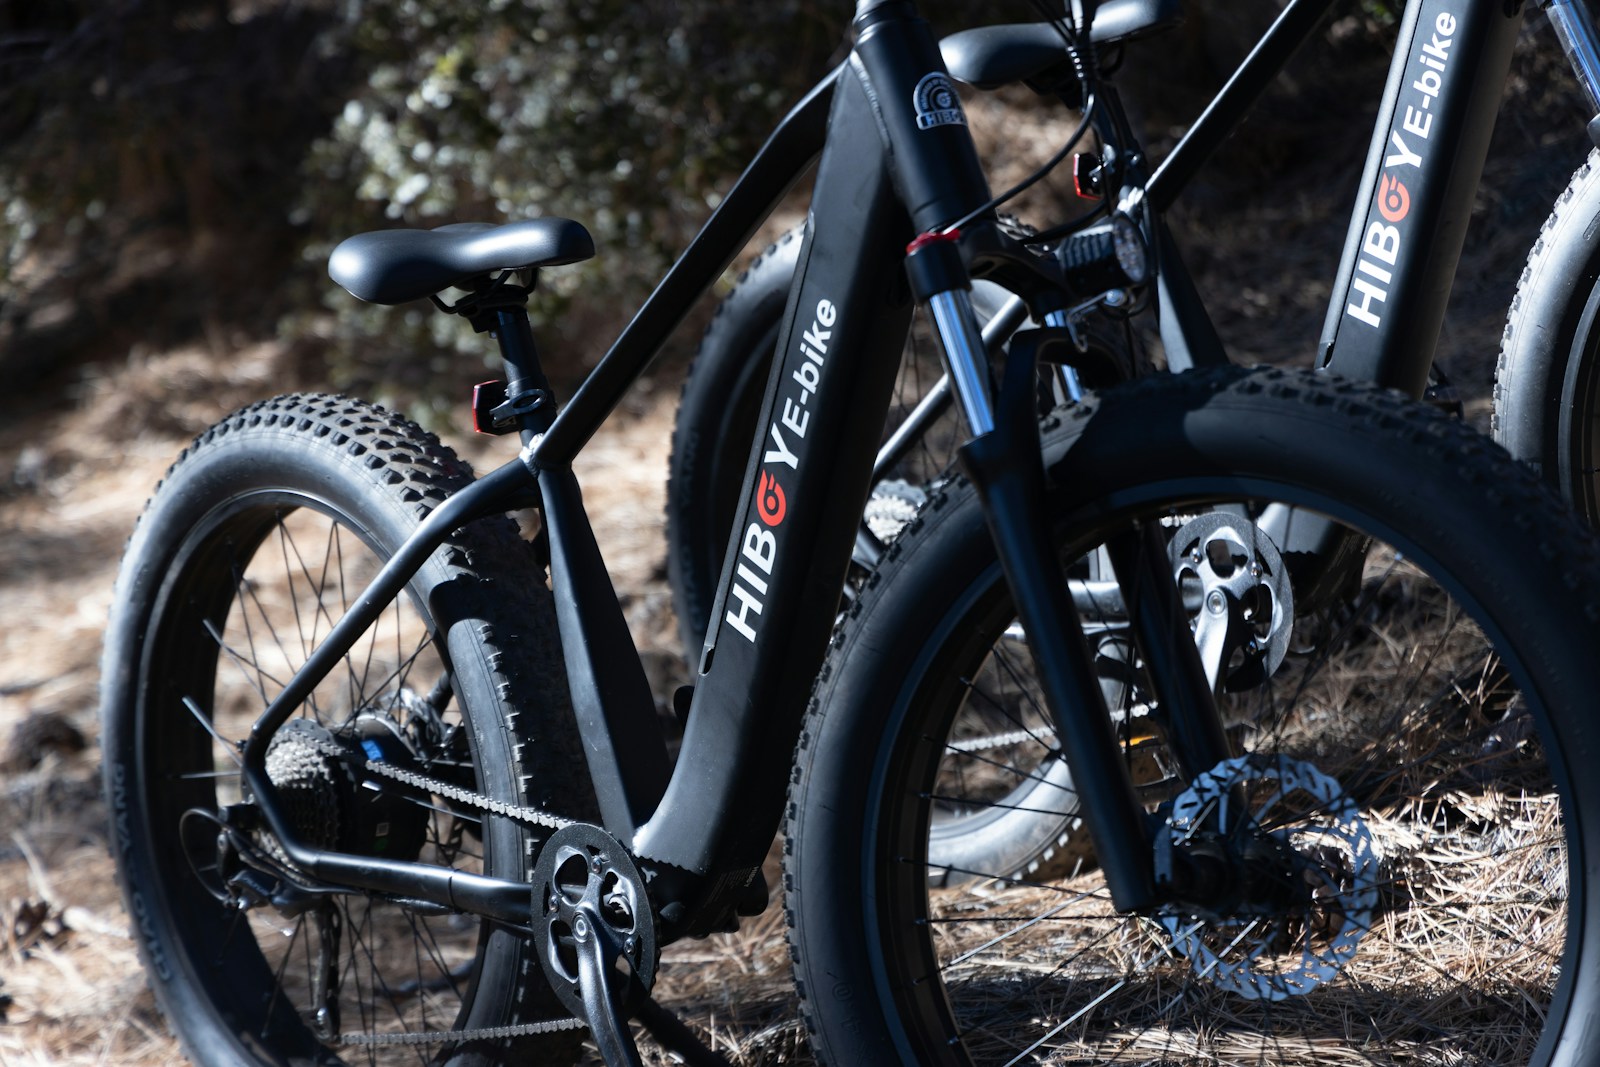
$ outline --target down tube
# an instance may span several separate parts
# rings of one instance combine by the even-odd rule
[[[859,79],[848,74],[839,80],[797,273],[780,337],[784,339],[768,386],[744,481],[745,507],[731,537],[679,760],[661,806],[633,841],[636,854],[702,875],[747,872],[761,864],[777,827],[802,714],[834,622],[887,405],[912,311],[901,254],[911,234],[908,216],[894,196],[875,118]]]
[[[1522,4],[1503,0],[1411,0],[1403,21],[1356,201],[1320,344],[1322,365],[1335,372],[1421,396],[1441,328],[1517,34],[1522,23]]]

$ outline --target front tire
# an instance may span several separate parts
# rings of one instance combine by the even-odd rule
[[[190,1058],[204,1064],[407,1063],[493,1064],[515,1054],[555,1063],[576,1055],[576,1033],[381,1044],[449,1030],[481,1030],[564,1016],[543,981],[530,937],[495,923],[311,882],[313,897],[279,906],[252,897],[229,879],[239,863],[219,843],[215,820],[232,811],[249,827],[250,795],[240,787],[236,743],[423,515],[471,480],[471,470],[431,435],[383,409],[336,397],[291,395],[243,409],[205,433],[180,457],[147,507],[123,561],[103,660],[102,737],[119,875],[151,985]],[[508,803],[550,808],[584,795],[549,592],[514,524],[502,515],[458,530],[276,736],[267,767],[304,838],[340,851],[421,861],[514,880],[530,877],[535,836],[520,824],[370,778],[358,785],[343,767],[374,757]],[[256,865],[287,861],[270,832],[248,830]]]
[[[1255,787],[1249,834],[1277,842],[1292,903],[1171,904],[1141,917],[1114,913],[1099,871],[1022,880],[996,868],[948,889],[928,844],[941,807],[1003,798],[1033,764],[973,763],[961,739],[973,719],[1004,717],[1048,752],[1054,730],[1040,709],[1030,660],[1006,644],[1015,614],[974,493],[963,483],[933,501],[868,581],[823,669],[802,736],[785,837],[790,939],[804,1010],[820,1060],[834,1064],[1103,1063],[1587,1063],[1600,1051],[1592,1026],[1600,936],[1586,914],[1598,891],[1585,872],[1600,845],[1597,785],[1585,770],[1600,751],[1600,728],[1587,713],[1600,689],[1597,546],[1525,470],[1446,418],[1422,416],[1387,394],[1298,374],[1229,372],[1136,384],[1059,415],[1045,436],[1052,516],[1066,561],[1083,559],[1133,520],[1175,530],[1230,527],[1258,545],[1254,516],[1270,501],[1316,510],[1373,539],[1355,603],[1297,620],[1294,649],[1265,685],[1218,698],[1230,739],[1255,767],[1316,768],[1340,787],[1356,814],[1338,814],[1331,797]],[[1159,710],[1136,681],[1112,712],[1143,801],[1170,825],[1204,780],[1178,778]],[[1223,538],[1196,546],[1220,570],[1272,561],[1273,553],[1240,553]],[[1251,624],[1265,624],[1287,601],[1252,597]],[[1090,630],[1125,623],[1111,610],[1085,618]]]

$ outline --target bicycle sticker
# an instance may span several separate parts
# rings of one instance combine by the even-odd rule
[[[1451,71],[1451,50],[1458,27],[1457,18],[1446,10],[1436,14],[1426,40],[1418,33],[1421,44],[1413,59],[1421,72],[1402,89],[1405,94],[1396,110],[1373,209],[1378,217],[1370,217],[1351,280],[1345,316],[1378,330],[1383,326],[1383,315],[1395,278],[1406,273],[1400,259],[1411,226],[1403,224],[1412,210],[1412,189],[1424,186],[1423,164],[1431,154],[1430,138],[1434,132],[1434,105],[1445,85],[1443,76]],[[1414,183],[1411,189],[1401,177],[1402,173]]]
[[[946,125],[967,125],[966,120],[953,86],[948,77],[941,72],[933,72],[924,76],[915,87],[913,96],[917,127],[924,130]]]

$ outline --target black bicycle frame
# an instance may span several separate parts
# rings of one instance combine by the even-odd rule
[[[861,0],[852,57],[792,111],[563,412],[510,463],[455,495],[418,528],[257,722],[243,752],[244,775],[265,817],[295,864],[319,878],[525,924],[531,916],[527,885],[433,867],[311,849],[295,838],[264,769],[269,738],[454,528],[477,516],[510,508],[537,486],[549,535],[551,580],[574,707],[605,827],[661,872],[655,888],[679,905],[662,911],[675,934],[709,928],[760,867],[780,819],[788,769],[811,684],[831,630],[912,305],[903,259],[908,241],[986,203],[990,193],[963,117],[937,90],[950,88],[934,35],[905,0]],[[644,675],[582,507],[570,461],[645,368],[692,302],[710,286],[819,150],[821,158],[806,238],[745,478],[743,520],[735,527],[678,763],[671,771]],[[1097,694],[1089,659],[1048,650],[1083,638],[1069,604],[1064,622],[1035,622],[1028,631],[1041,661],[1070,662],[1064,686]],[[1029,588],[1066,588],[1046,537],[1012,538],[1033,550],[1007,553],[1008,570],[1023,569]],[[1081,756],[1125,776],[1109,736],[1098,760],[1087,743]],[[1007,530],[1031,515],[1002,502],[995,527]],[[1124,848],[1143,870],[1144,834],[1134,832]],[[967,283],[958,257],[948,272],[954,287]],[[1009,437],[1031,449],[1038,467],[1036,434]],[[1010,444],[988,448],[1003,468]]]
[[[1372,380],[1420,396],[1424,390],[1522,12],[1521,1],[1413,0],[1404,13],[1318,351],[1318,365],[1352,378]],[[1335,0],[1291,0],[1215,97],[1143,185],[1143,200],[1152,212],[1147,235],[1157,250],[1160,335],[1170,371],[1225,364],[1229,359],[1162,216],[1331,10]],[[949,405],[948,388],[925,398],[879,455],[884,469]],[[874,559],[876,549],[866,545],[862,555]],[[1002,341],[1015,322],[995,335]]]
[[[1352,378],[1369,380],[1419,396],[1424,392],[1523,13],[1522,0],[1409,0],[1403,16],[1319,346],[1318,366]],[[1332,7],[1333,0],[1292,0],[1217,96],[1152,175],[1146,187],[1146,200],[1158,214],[1171,204]],[[1219,342],[1170,241],[1161,241],[1162,337],[1169,354],[1178,353],[1175,368],[1214,361]]]
[[[907,0],[860,0],[853,54],[791,112],[556,420],[513,461],[455,495],[422,524],[258,720],[243,750],[244,778],[294,864],[326,880],[526,924],[531,909],[527,885],[434,867],[310,849],[294,836],[264,769],[269,739],[454,529],[476,517],[520,505],[536,487],[550,534],[551,577],[573,702],[605,827],[665,875],[655,886],[676,906],[662,911],[674,934],[707,930],[760,867],[777,826],[802,712],[831,629],[913,300],[901,263],[906,242],[982,205],[990,195],[963,117],[930,103],[945,74],[935,39]],[[687,313],[820,152],[816,194],[743,486],[744,512],[732,535],[679,760],[671,770],[647,683],[582,507],[570,464]],[[1420,392],[1441,319],[1519,12],[1470,0],[1410,0],[1324,335],[1324,366]],[[999,432],[973,442],[963,459],[979,487],[1036,661],[1118,906],[1137,907],[1152,895],[1147,837],[1106,721],[1065,581],[1040,523],[1037,435],[1005,432],[1006,410],[1031,411],[1031,393],[1016,386],[1002,393]],[[1266,39],[1147,185],[1147,199],[1157,216],[1325,12],[1332,0],[1294,0]],[[1174,331],[1170,349],[1218,359],[1221,349],[1158,218],[1166,331]],[[1155,552],[1131,542],[1121,549],[1128,602],[1150,598]],[[1192,645],[1180,641],[1167,684],[1195,678]],[[1206,700],[1172,700],[1204,718]],[[1155,601],[1158,620],[1179,609]]]
[[[1440,332],[1522,15],[1521,0],[1418,0],[1407,7],[1364,170],[1320,346],[1322,367],[1421,396]]]

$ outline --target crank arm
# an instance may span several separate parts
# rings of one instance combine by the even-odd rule
[[[576,950],[584,1014],[597,1048],[608,1067],[642,1067],[642,1061],[627,1022],[628,1015],[610,979],[615,972],[614,964],[623,955],[605,932],[605,925],[588,905],[580,905],[572,922],[573,943]]]
[[[590,908],[580,905],[578,911],[584,922],[582,931],[576,918],[573,923],[574,943],[577,953],[585,1018],[597,1047],[608,1067],[632,1067],[642,1062],[627,1021],[630,1014],[609,977],[616,973],[615,964],[622,955]],[[661,1045],[692,1067],[732,1067],[728,1060],[706,1046],[677,1017],[650,998],[636,982],[631,982],[629,991],[636,1008],[632,1012]]]

